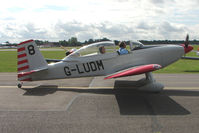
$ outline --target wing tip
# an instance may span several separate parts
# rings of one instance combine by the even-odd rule
[[[104,80],[109,79],[111,78],[109,77],[105,77]]]
[[[162,68],[162,66],[158,64],[154,64],[154,66],[153,66],[155,70],[158,70]]]

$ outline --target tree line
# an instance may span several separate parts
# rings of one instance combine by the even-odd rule
[[[98,42],[107,41],[111,41],[111,40],[107,38],[97,39],[89,39],[82,42],[78,41],[79,40],[75,37],[71,37],[70,39],[66,40],[61,40],[57,42],[52,42],[40,40],[35,40],[36,44],[40,46],[48,44],[52,44],[54,46],[61,46],[61,45],[66,47],[69,46],[80,46],[89,44]],[[182,44],[186,41],[182,40],[138,40],[142,43],[146,45],[161,44]],[[190,40],[190,44],[192,44],[199,45],[199,40]],[[14,43],[9,43],[8,41],[3,45],[11,46],[15,46],[18,44]],[[116,45],[118,45],[120,41],[118,40],[112,40],[114,41]],[[125,41],[127,45],[131,42],[129,41]]]
[[[86,40],[82,42],[78,41],[79,40],[75,37],[71,37],[71,38],[67,40],[69,41],[65,40],[61,40],[58,42],[53,42],[55,46],[59,46],[61,45],[66,47],[69,46],[80,46],[89,44],[98,42],[107,41],[111,41],[111,40],[107,38],[97,39],[92,39]],[[182,44],[186,41],[184,40],[138,40],[142,43],[146,45],[163,44]],[[190,44],[199,45],[199,40],[190,40]],[[42,45],[47,43],[48,42],[37,40],[36,39],[36,43],[39,45]],[[114,41],[116,45],[118,45],[120,41],[118,40],[112,40]],[[131,42],[129,41],[125,41],[127,45]]]

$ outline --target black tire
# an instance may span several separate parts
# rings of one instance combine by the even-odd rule
[[[17,86],[19,87],[17,88],[21,88],[22,86],[23,85],[19,83]]]

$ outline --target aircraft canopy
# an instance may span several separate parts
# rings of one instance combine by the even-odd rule
[[[111,41],[104,41],[106,42],[101,42],[95,43],[85,46],[82,47],[73,53],[68,56],[69,57],[77,57],[88,56],[102,54],[111,53],[116,52],[116,50],[115,43]],[[101,47],[104,47],[105,49],[105,53],[101,53],[100,50]]]

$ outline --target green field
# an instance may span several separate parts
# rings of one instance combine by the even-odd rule
[[[199,73],[199,60],[188,60],[180,59],[180,60],[170,65],[169,66],[155,72],[156,73]],[[187,54],[186,55],[186,56],[199,57],[199,56],[197,56],[195,52],[191,52]],[[194,45],[193,48],[194,46],[194,50],[197,50],[199,47],[198,45]]]
[[[0,72],[16,72],[17,70],[17,52],[15,51],[0,51]],[[43,56],[46,58],[59,59],[61,59],[65,57],[65,52],[63,51],[41,51]]]
[[[155,72],[156,73],[199,73],[199,60],[182,60],[182,59],[165,68]],[[16,72],[17,64],[17,52],[15,51],[0,51],[0,72]],[[46,58],[59,59],[61,59],[65,57],[65,52],[63,51],[42,51],[42,55]],[[186,55],[189,56],[196,56],[196,53],[192,52]],[[196,50],[199,46],[194,46],[194,50]]]

